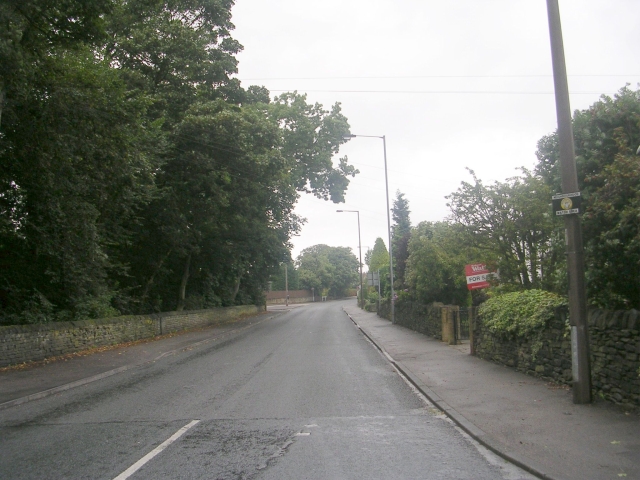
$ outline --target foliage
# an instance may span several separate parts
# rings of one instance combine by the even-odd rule
[[[461,225],[472,246],[482,252],[486,263],[494,263],[499,270],[501,281],[520,284],[526,288],[549,287],[552,281],[551,273],[559,255],[550,207],[551,191],[542,178],[524,169],[521,176],[513,177],[504,182],[496,182],[490,186],[485,186],[472,170],[473,183],[463,182],[458,190],[447,197],[452,214],[451,220]]]
[[[368,272],[372,272],[379,273],[380,291],[383,296],[388,296],[390,292],[389,263],[389,254],[383,239],[379,237],[375,241],[373,249],[369,249],[366,253],[365,258],[365,262],[368,268]],[[377,302],[378,294],[378,286],[365,286],[365,298],[371,299],[375,297],[375,300],[369,300]]]
[[[404,287],[406,264],[409,255],[408,248],[411,228],[409,204],[403,193],[398,190],[393,203],[392,214],[393,221],[392,230],[392,252],[394,260],[394,281],[396,281],[398,290]]]
[[[230,36],[232,0],[70,0],[63,2],[29,0],[0,4],[0,294],[0,323],[39,322],[154,311],[260,302],[269,275],[289,254],[289,239],[298,232],[302,221],[292,210],[303,191],[334,202],[343,201],[350,177],[358,173],[344,158],[334,167],[332,159],[350,128],[337,103],[327,110],[295,92],[271,100],[265,87],[252,86],[245,90],[230,75],[237,71],[235,55],[243,48]]]
[[[293,261],[288,261],[283,264],[278,266],[274,273],[270,276],[271,282],[271,289],[274,291],[281,291],[286,290],[287,282],[289,290],[296,290],[300,289],[299,284],[299,273]],[[286,268],[286,279],[285,276],[285,266]]]
[[[414,300],[424,304],[435,302],[442,302],[447,304],[464,305],[469,304],[469,295],[466,285],[466,278],[464,272],[464,266],[469,260],[468,255],[473,254],[473,250],[466,248],[461,236],[462,231],[458,226],[445,222],[421,222],[411,233],[408,249],[409,255],[407,263],[406,284]]]
[[[365,262],[370,272],[376,271],[380,269],[388,268],[389,262],[389,256],[388,251],[382,238],[378,237],[375,241],[373,249],[367,252],[365,256]]]
[[[301,287],[308,289],[315,288],[315,292],[327,291],[329,295],[336,297],[344,296],[348,290],[358,283],[359,262],[349,247],[333,247],[321,244],[302,250],[296,261],[298,267],[299,283]]]
[[[479,312],[484,324],[493,333],[505,337],[511,337],[532,338],[538,332],[543,329],[553,317],[557,309],[567,305],[566,299],[553,293],[535,289],[508,293],[493,296],[480,306]]]
[[[585,213],[582,218],[588,295],[591,303],[607,308],[640,308],[640,225],[637,220],[637,213],[640,207],[640,166],[635,152],[640,142],[640,89],[632,90],[628,86],[623,88],[613,97],[603,96],[588,109],[574,112],[573,123],[579,188],[584,198]],[[539,162],[536,170],[554,191],[560,191],[559,155],[557,141],[557,132],[544,137],[539,141],[537,154]]]

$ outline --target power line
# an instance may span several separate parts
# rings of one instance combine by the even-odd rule
[[[238,78],[242,81],[271,80],[342,80],[355,79],[359,80],[374,79],[414,79],[437,78],[551,78],[554,76],[550,75],[417,75],[413,76],[409,75],[405,76],[342,76],[308,77],[270,77]],[[627,75],[619,74],[579,74],[568,76],[573,78],[584,77],[640,77],[640,74]]]
[[[533,91],[471,91],[453,90],[449,91],[441,90],[419,90],[415,91],[405,90],[305,90],[305,93],[374,93],[378,94],[382,93],[393,94],[461,94],[500,95],[555,95],[554,91],[537,92]],[[581,92],[569,92],[573,95],[593,95],[612,94],[615,92],[589,91]],[[290,92],[299,89],[271,89],[270,92]]]

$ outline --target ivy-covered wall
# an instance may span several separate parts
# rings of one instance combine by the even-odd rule
[[[637,310],[617,311],[591,310],[588,317],[592,381],[593,394],[618,404],[640,406],[640,314]],[[473,334],[476,356],[512,367],[520,371],[567,385],[571,385],[571,352],[570,333],[565,312],[559,310],[541,334],[526,338],[513,336],[509,338],[491,333],[484,324],[481,317],[476,319]]]

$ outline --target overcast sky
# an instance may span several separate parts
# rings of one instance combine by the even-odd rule
[[[245,48],[239,56],[239,78],[245,88],[252,84],[266,86],[274,95],[293,90],[308,94],[308,101],[321,103],[328,109],[339,101],[355,135],[386,136],[390,202],[399,189],[409,201],[412,222],[443,220],[449,213],[445,196],[458,189],[461,181],[471,179],[465,168],[472,168],[485,184],[515,176],[519,167],[534,168],[537,140],[557,129],[546,4],[546,0],[237,0],[233,10],[234,36]],[[613,95],[628,82],[635,90],[640,82],[640,0],[559,0],[572,110],[589,108],[602,94]],[[358,254],[357,214],[336,213],[336,209],[360,210],[363,255],[380,236],[388,245],[383,150],[381,138],[356,138],[343,146],[337,158],[346,155],[361,173],[351,181],[345,204],[336,205],[304,194],[295,211],[307,219],[300,236],[294,238],[294,259],[302,249],[319,243],[350,247]]]

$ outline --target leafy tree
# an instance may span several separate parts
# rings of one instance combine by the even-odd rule
[[[604,177],[607,181],[592,192],[588,209],[584,216],[584,234],[587,239],[587,258],[590,265],[588,276],[592,303],[613,308],[640,308],[640,227],[638,223],[638,213],[640,209],[640,160],[630,152],[621,149],[613,162],[592,178],[597,181]]]
[[[410,213],[408,201],[403,194],[398,190],[393,203],[392,214],[393,221],[392,230],[392,250],[394,261],[394,275],[398,288],[402,288],[405,283],[405,277],[406,263],[408,256],[408,246],[411,230]]]
[[[447,197],[452,214],[450,219],[464,227],[464,231],[472,246],[482,252],[485,262],[496,265],[499,269],[501,281],[519,284],[525,288],[534,288],[551,282],[551,271],[559,255],[554,243],[554,227],[550,209],[550,189],[541,178],[524,169],[522,176],[510,178],[505,182],[497,182],[491,186],[485,186],[472,170],[473,183],[463,182],[458,190]]]
[[[367,266],[369,272],[380,272],[380,291],[382,295],[388,295],[390,292],[389,267],[389,255],[385,244],[382,238],[378,237],[375,241],[373,249],[369,249],[365,256],[365,263]],[[368,297],[377,299],[378,291],[378,287],[370,286],[368,289]]]
[[[0,233],[0,254],[4,265],[0,286],[10,300],[5,312],[20,313],[22,304],[30,298],[43,298],[58,311],[60,318],[113,315],[110,303],[114,290],[108,276],[126,268],[120,261],[117,245],[126,245],[129,240],[127,225],[147,198],[154,164],[148,153],[155,134],[153,127],[145,128],[140,119],[146,108],[144,99],[127,93],[118,72],[95,60],[91,52],[77,47],[75,52],[61,52],[38,61],[40,69],[25,70],[24,86],[13,85],[8,89],[9,107],[4,110],[0,148],[0,215],[3,221]]]
[[[154,118],[163,119],[169,127],[178,122],[189,106],[199,98],[211,100],[225,96],[223,91],[234,92],[239,86],[229,80],[229,75],[237,72],[237,61],[234,57],[243,47],[229,35],[232,29],[231,16],[232,0],[114,0],[113,12],[107,19],[108,40],[103,47],[104,55],[114,66],[123,70],[129,79],[131,87],[147,92],[153,101],[151,114]]]
[[[289,290],[296,290],[300,289],[299,282],[299,273],[293,261],[288,261],[283,264],[278,266],[275,273],[270,276],[272,282],[271,286],[272,290],[276,291],[285,290],[287,279]],[[286,277],[285,276],[285,265],[287,270]]]
[[[329,295],[338,297],[345,295],[347,290],[355,285],[358,281],[359,264],[357,259],[349,247],[331,247],[323,244],[319,244],[303,250],[298,257],[297,262],[300,286],[309,289],[313,288],[318,292],[328,289]]]
[[[169,137],[172,147],[156,180],[163,194],[150,207],[148,229],[164,239],[152,247],[154,254],[144,256],[148,244],[140,244],[137,258],[146,262],[135,269],[149,279],[140,278],[137,285],[145,285],[140,301],[147,305],[157,303],[154,298],[164,298],[162,309],[186,307],[188,296],[211,299],[224,305],[242,301],[256,301],[262,286],[266,286],[271,269],[284,257],[290,236],[298,232],[301,220],[292,212],[300,191],[313,183],[309,190],[322,197],[331,190],[335,200],[342,197],[348,181],[330,185],[322,183],[319,179],[355,171],[345,163],[344,171],[336,172],[325,161],[327,145],[340,143],[349,126],[336,108],[331,115],[316,105],[312,110],[314,129],[307,129],[303,113],[308,110],[300,96],[290,108],[277,101],[270,104],[257,103],[239,107],[220,100],[193,105]],[[302,156],[289,143],[295,134],[297,144],[309,144]],[[332,130],[332,137],[325,133],[320,146],[314,151],[315,136],[325,130]],[[281,121],[288,117],[297,119],[283,129]],[[302,133],[295,129],[303,124]],[[304,173],[311,178],[299,178]],[[202,300],[202,307],[210,304]]]
[[[379,237],[375,241],[373,249],[368,252],[368,260],[366,255],[365,257],[366,263],[369,271],[374,271],[388,269],[389,265],[389,254],[383,239]]]
[[[445,222],[422,222],[412,230],[408,248],[409,256],[407,263],[406,282],[412,298],[423,304],[438,302],[463,306],[468,304],[469,298],[464,270],[465,264],[469,262],[469,257],[474,253],[464,240],[464,231],[459,226]]]
[[[0,322],[45,321],[138,312],[259,302],[270,273],[288,254],[290,237],[298,232],[302,221],[292,210],[302,192],[339,203],[356,171],[343,157],[335,168],[332,159],[350,128],[337,103],[328,111],[295,92],[271,100],[265,87],[252,86],[245,90],[230,75],[237,70],[235,55],[242,47],[230,37],[232,0],[70,0],[62,2],[27,0],[0,4],[0,240]]]
[[[269,105],[262,105],[268,117],[280,125],[282,134],[281,153],[289,161],[287,166],[290,170],[290,181],[298,192],[312,193],[317,197],[337,203],[344,202],[344,196],[349,183],[348,176],[354,177],[358,172],[353,166],[349,165],[347,157],[340,158],[337,168],[333,168],[333,156],[338,153],[340,145],[345,142],[344,138],[349,132],[349,126],[346,118],[342,115],[339,103],[334,104],[330,111],[324,110],[321,104],[308,104],[305,96],[294,92],[282,94]]]
[[[590,302],[603,307],[616,308],[640,307],[640,253],[639,242],[640,228],[636,219],[640,195],[640,171],[637,158],[634,154],[640,143],[640,90],[632,90],[628,86],[623,88],[613,97],[603,96],[588,109],[574,112],[573,122],[579,187],[584,198],[583,206],[586,213],[582,216],[588,296]],[[560,192],[559,158],[556,132],[539,140],[537,155],[539,160],[537,171],[554,191]],[[567,270],[560,257],[557,270]]]

